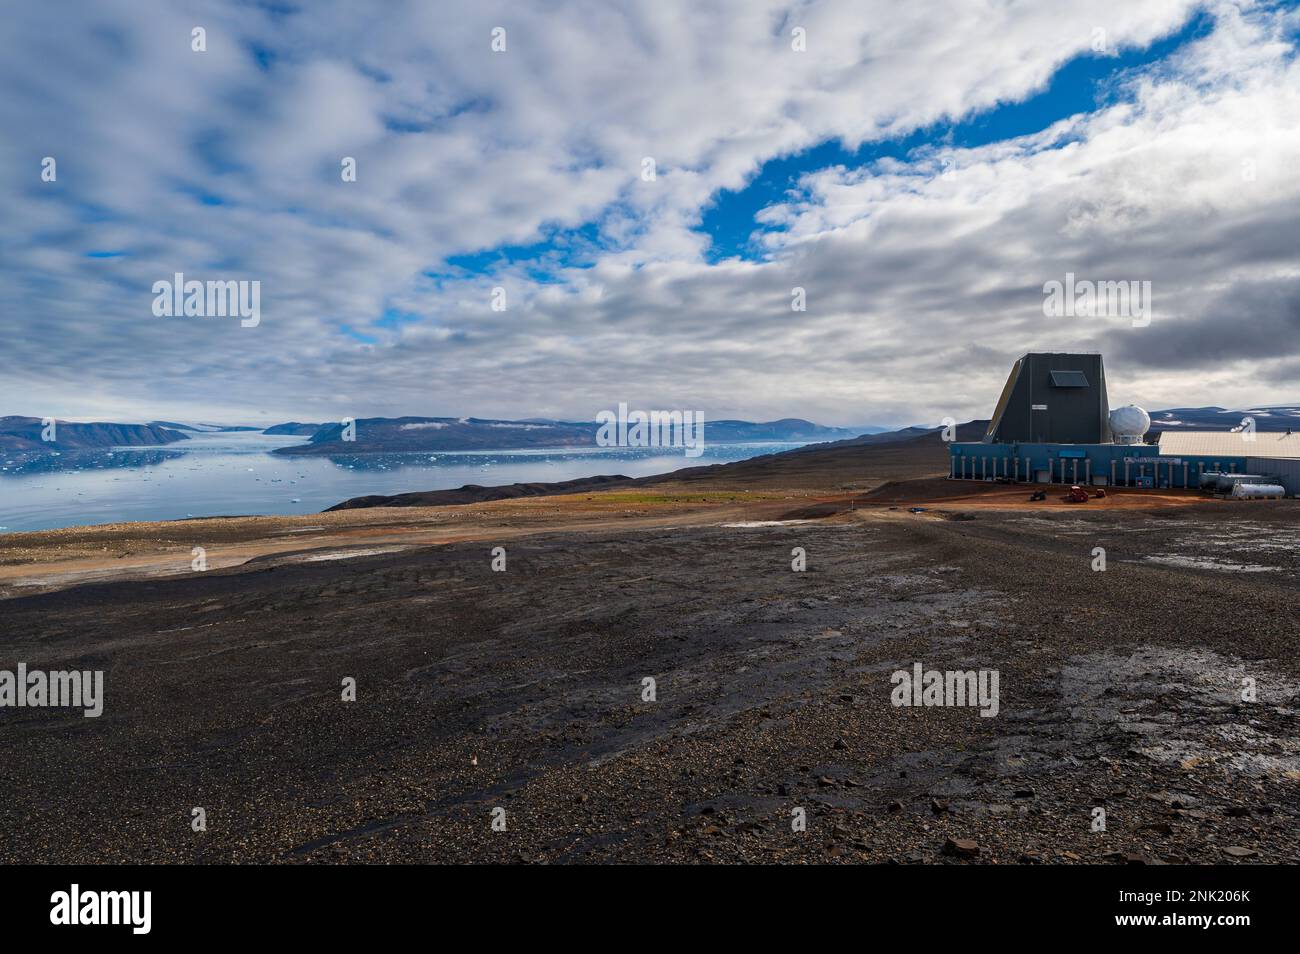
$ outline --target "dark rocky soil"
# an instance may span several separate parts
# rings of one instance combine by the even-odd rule
[[[622,475],[602,475],[548,483],[542,482],[516,483],[496,486],[466,485],[459,488],[436,491],[421,491],[392,495],[370,495],[351,498],[329,508],[325,512],[373,507],[426,507],[456,505],[512,499],[533,496],[551,496],[582,493],[635,485],[633,479]]]
[[[671,861],[1025,863],[1300,862],[1300,787],[1297,508],[1286,506],[1159,513],[980,513],[972,519],[884,510],[789,522],[543,536],[509,544],[506,572],[492,572],[490,544],[476,543],[309,563],[270,557],[236,569],[162,580],[86,586],[0,603],[0,667],[106,669],[106,712],[96,720],[66,710],[0,709],[0,860],[55,862]],[[918,662],[931,669],[998,670],[1001,708],[991,719],[972,708],[894,708],[890,674]],[[343,678],[356,678],[357,702],[340,700]],[[193,807],[206,809],[207,832],[190,829]],[[794,547],[807,551],[807,572],[791,571]],[[1255,680],[1258,701],[1241,700],[1242,679]],[[1106,548],[1107,570],[1091,570],[1096,546]],[[642,701],[645,678],[654,678],[658,701]],[[807,831],[791,830],[800,809]]]

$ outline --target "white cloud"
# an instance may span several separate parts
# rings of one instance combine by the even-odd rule
[[[1099,25],[1113,47],[1147,44],[1182,25],[1194,7],[1185,1],[1004,4],[731,3],[389,4],[381,17],[352,3],[314,3],[283,17],[245,4],[143,5],[120,2],[18,6],[0,26],[0,69],[11,94],[0,101],[3,237],[0,241],[0,405],[13,414],[328,419],[398,413],[585,419],[613,402],[703,408],[710,418],[802,415],[837,423],[983,414],[1010,360],[1028,348],[1091,347],[1108,353],[1112,389],[1133,400],[1188,405],[1223,386],[1245,404],[1269,397],[1297,358],[1279,339],[1295,336],[1297,101],[1292,13],[1219,4],[1215,31],[1172,62],[1135,75],[1123,101],[1034,137],[862,171],[823,170],[804,179],[800,196],[766,213],[768,260],[705,263],[701,210],[723,188],[739,188],[763,161],[839,137],[850,147],[1018,99],[1042,87],[1062,62],[1088,50]],[[1153,280],[1158,314],[1149,329],[1045,324],[1040,285],[1066,272]],[[428,278],[449,258],[592,223],[603,229],[590,269],[561,268],[545,283],[522,261],[488,277]],[[262,325],[152,318],[150,285],[174,273],[262,281]],[[58,184],[39,182],[39,159],[59,158]],[[208,27],[208,53],[189,50],[190,27]],[[808,312],[790,312],[791,286],[808,288]],[[508,52],[490,52],[490,29],[508,28]],[[340,181],[341,157],[357,158],[358,182]],[[806,27],[808,52],[790,50],[789,30]],[[507,288],[508,310],[490,309],[493,286]],[[396,326],[372,324],[390,307],[407,316]],[[643,157],[656,158],[656,182],[639,180]],[[123,258],[85,259],[87,250],[125,249]],[[272,54],[260,69],[249,44]]]

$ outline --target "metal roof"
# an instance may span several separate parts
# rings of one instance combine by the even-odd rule
[[[1253,440],[1248,439],[1251,435],[1244,432],[1178,431],[1164,431],[1158,441],[1161,456],[1220,456],[1229,457],[1300,458],[1300,433],[1270,432],[1255,431]]]

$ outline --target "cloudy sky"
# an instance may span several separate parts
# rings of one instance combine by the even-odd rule
[[[0,414],[131,420],[157,418],[263,422],[409,414],[585,419],[614,406],[699,409],[709,418],[802,416],[829,424],[905,424],[987,416],[1013,359],[1027,350],[1096,350],[1106,356],[1112,403],[1233,406],[1300,401],[1300,14],[1294,4],[1173,0],[841,2],[558,0],[543,3],[431,0],[383,3],[91,0],[8,5],[0,28]],[[189,279],[260,281],[262,321],[154,316],[152,286],[180,271]],[[1090,281],[1151,281],[1152,319],[1045,317],[1043,285],[1069,273]],[[356,181],[343,181],[343,158],[356,159]],[[803,288],[807,310],[792,310],[792,289]]]

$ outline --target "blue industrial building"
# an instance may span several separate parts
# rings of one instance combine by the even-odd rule
[[[1173,448],[1179,441],[1143,443],[1151,418],[1133,405],[1110,411],[1101,356],[1093,354],[1029,353],[1017,361],[1002,392],[983,441],[952,443],[950,476],[954,479],[1003,480],[1051,484],[1198,489],[1203,472],[1247,473],[1250,458],[1264,455],[1244,438],[1220,442],[1207,453],[1179,453]],[[1185,438],[1193,435],[1181,434],[1170,438]]]
[[[1117,444],[993,443],[952,443],[950,476],[956,479],[983,479],[1008,478],[1014,481],[1074,485],[1198,488],[1201,474],[1212,472],[1247,473],[1248,457],[1244,454],[1237,456],[1170,455],[1162,453],[1159,444],[1121,445]]]

